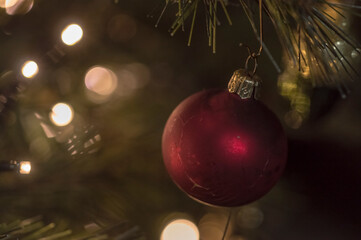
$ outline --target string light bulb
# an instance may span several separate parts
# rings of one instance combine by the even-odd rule
[[[27,161],[21,161],[19,164],[19,173],[24,175],[26,174],[30,174],[31,170],[31,162]]]
[[[23,76],[27,78],[32,78],[37,74],[39,70],[38,66],[36,62],[31,60],[32,61],[27,61],[23,64],[22,69],[21,71]]]
[[[18,172],[19,174],[26,175],[30,174],[31,170],[31,162],[29,161],[19,161],[21,162],[15,161],[11,161],[9,162],[0,162],[0,172],[10,172],[8,171]]]
[[[199,240],[199,231],[196,225],[192,222],[188,220],[184,219],[178,219],[171,222],[166,226],[162,232],[160,240],[186,240],[184,239],[191,240]]]
[[[50,118],[53,123],[57,126],[65,126],[69,124],[73,119],[74,116],[72,107],[69,105],[65,103],[58,103],[54,105],[50,114]]]
[[[3,8],[9,8],[15,5],[20,0],[0,0],[0,7]]]
[[[64,43],[69,46],[75,45],[75,44],[81,40],[83,35],[83,31],[81,27],[77,24],[70,24],[64,29],[61,35],[61,38]]]
[[[23,15],[29,12],[32,8],[34,4],[34,0],[1,0],[0,4],[0,8],[1,7],[5,8],[5,12],[9,15]]]

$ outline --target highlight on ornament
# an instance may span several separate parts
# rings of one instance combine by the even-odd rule
[[[199,231],[196,225],[192,222],[188,220],[184,219],[176,219],[178,220],[174,220],[171,222],[163,229],[160,240],[199,240]]]
[[[32,9],[34,2],[34,0],[0,0],[0,7],[5,9],[5,12],[9,15],[22,15],[27,13]]]
[[[22,69],[21,71],[23,76],[27,78],[32,78],[36,76],[39,70],[38,66],[36,62],[31,60],[32,61],[27,61],[23,64]]]
[[[85,76],[84,82],[87,89],[92,92],[102,96],[108,96],[112,94],[115,90],[118,84],[118,80],[117,77],[113,71],[107,68],[100,66],[95,66],[88,70],[88,71]]]
[[[30,174],[31,170],[31,162],[27,161],[21,161],[19,164],[19,173],[22,174]]]
[[[73,119],[74,115],[73,110],[71,106],[65,103],[58,103],[54,105],[50,114],[50,118],[53,123],[57,126],[65,126],[69,124]]]
[[[69,46],[75,45],[75,44],[81,40],[83,35],[83,31],[81,27],[77,24],[70,24],[64,29],[61,35],[61,38],[64,43]]]

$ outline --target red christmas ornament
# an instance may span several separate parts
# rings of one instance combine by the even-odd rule
[[[179,104],[170,116],[166,124],[163,135],[162,144],[164,163],[173,181],[185,192],[191,197],[201,202],[213,205],[228,207],[238,206],[249,203],[265,195],[275,184],[280,177],[285,166],[287,155],[287,139],[280,123],[276,116],[262,103],[252,98],[243,99],[236,94],[221,90],[205,90],[192,95]]]

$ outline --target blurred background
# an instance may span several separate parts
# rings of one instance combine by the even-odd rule
[[[27,173],[31,162],[31,174],[19,174],[13,171],[0,172],[0,224],[41,215],[46,223],[56,223],[53,233],[70,229],[75,233],[84,231],[84,227],[93,224],[101,227],[125,221],[127,227],[118,228],[119,232],[139,231],[140,235],[123,234],[121,239],[155,239],[172,240],[177,231],[189,231],[191,236],[206,240],[221,240],[229,210],[202,205],[189,198],[174,185],[164,167],[161,154],[161,138],[164,125],[171,112],[183,99],[200,90],[212,88],[226,88],[233,71],[244,66],[247,51],[239,46],[240,41],[256,49],[258,45],[248,20],[239,6],[228,6],[234,26],[226,25],[226,16],[219,14],[221,26],[217,28],[217,52],[213,55],[205,30],[204,12],[199,11],[191,45],[187,47],[189,21],[184,32],[180,31],[172,38],[168,31],[174,19],[176,7],[166,11],[156,29],[155,25],[164,5],[164,1],[73,0],[69,1],[21,0],[1,1],[0,5],[0,162],[14,161],[26,163],[21,169]],[[311,87],[306,76],[300,76],[289,70],[286,64],[282,65],[283,51],[271,22],[266,18],[264,24],[264,40],[276,61],[285,71],[280,76],[265,53],[261,56],[257,75],[263,80],[260,99],[281,119],[289,139],[289,158],[283,177],[273,190],[259,201],[234,209],[226,240],[296,240],[300,239],[355,240],[361,238],[361,110],[360,81],[347,82],[352,92],[343,100],[338,91],[330,87]],[[352,34],[359,39],[358,18],[346,22]],[[353,58],[356,67],[360,68],[358,52],[344,51]],[[51,239],[70,239],[69,235]]]

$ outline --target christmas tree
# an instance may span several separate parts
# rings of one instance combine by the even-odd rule
[[[2,0],[0,4],[0,152],[0,239],[208,239],[254,240],[261,239],[359,239],[361,235],[359,224],[361,192],[360,164],[359,159],[361,138],[360,117],[359,41],[359,1],[298,1],[266,0],[262,1],[200,0],[187,1],[140,1],[82,0],[64,1]],[[288,158],[282,177],[272,190],[258,200],[230,208],[202,204],[190,198],[174,184],[162,159],[162,134],[168,118],[180,102],[195,93],[205,89],[225,89],[234,71],[244,67],[248,58],[247,77],[261,79],[257,101],[262,102],[278,117],[288,138]],[[245,150],[236,145],[236,154],[244,154]],[[212,151],[205,146],[205,155]],[[204,139],[206,143],[215,139]]]

